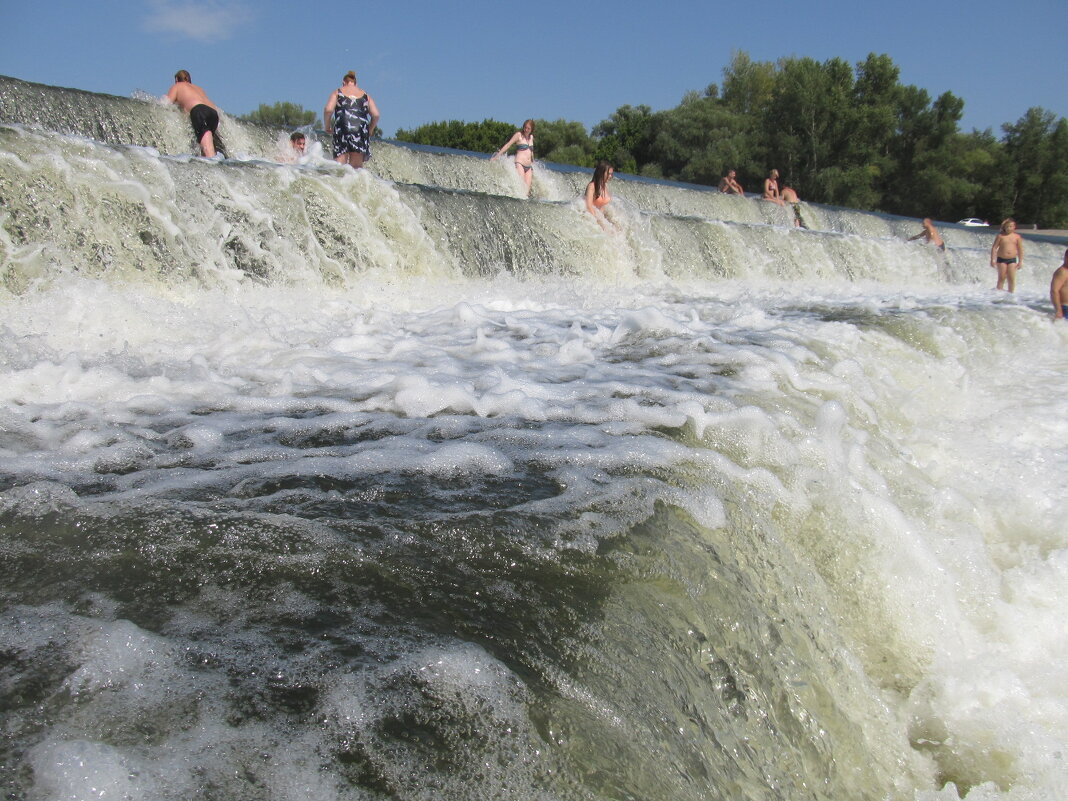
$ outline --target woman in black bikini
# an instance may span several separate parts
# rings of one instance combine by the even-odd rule
[[[515,166],[516,170],[526,186],[528,197],[531,191],[532,181],[534,134],[534,122],[531,118],[524,122],[521,130],[517,130],[504,146],[491,157],[491,161],[496,159],[507,151],[512,145],[516,145]]]

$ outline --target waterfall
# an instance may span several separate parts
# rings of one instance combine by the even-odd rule
[[[1017,296],[991,290],[990,231],[940,224],[947,251],[908,241],[919,221],[803,202],[799,229],[791,209],[698,187],[616,175],[605,233],[580,202],[590,171],[538,162],[530,200],[508,161],[378,141],[366,170],[334,164],[314,135],[303,163],[283,163],[287,132],[222,116],[227,159],[197,159],[186,116],[150,98],[118,98],[0,78],[0,735],[0,787],[10,799],[549,799],[950,801],[1055,797],[1066,782],[1068,549],[1062,525],[1068,328],[1049,319],[1048,282],[1064,243],[1029,238]]]

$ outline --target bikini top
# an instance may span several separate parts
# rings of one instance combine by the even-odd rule
[[[525,150],[532,149],[533,145],[529,144],[517,144],[517,150]]]
[[[599,209],[602,208],[610,202],[611,198],[609,195],[604,195],[599,197],[595,197],[592,202],[595,207]]]

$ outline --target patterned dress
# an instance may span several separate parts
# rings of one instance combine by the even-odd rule
[[[371,118],[367,93],[359,98],[352,98],[338,91],[337,100],[332,116],[333,138],[333,149],[335,157],[351,152],[363,153],[366,157],[370,157],[369,138],[369,129]]]

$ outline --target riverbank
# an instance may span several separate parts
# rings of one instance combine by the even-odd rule
[[[1019,230],[1020,235],[1026,238],[1047,241],[1062,242],[1068,247],[1068,230],[1060,229],[1041,229],[1039,230]]]

